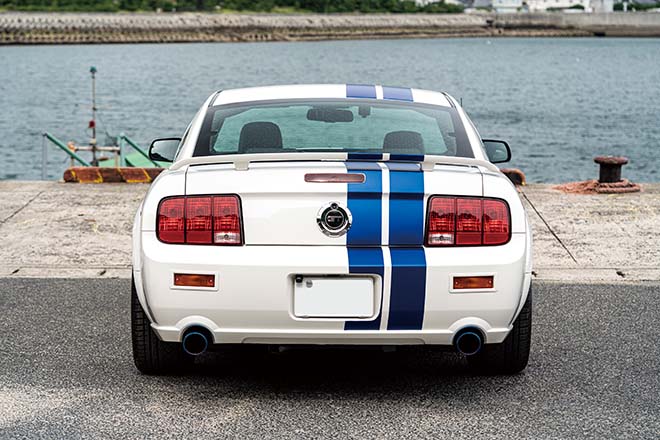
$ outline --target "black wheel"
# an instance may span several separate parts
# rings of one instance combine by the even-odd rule
[[[134,363],[138,370],[144,374],[156,375],[161,374],[176,373],[181,371],[192,362],[192,358],[184,353],[182,349],[181,344],[161,341],[150,326],[150,321],[144,311],[138,299],[134,279],[132,279],[131,306],[132,343]]]
[[[512,330],[504,341],[499,344],[486,344],[482,350],[476,354],[467,357],[468,364],[480,373],[485,374],[515,374],[520,372],[527,366],[529,355],[531,342],[532,320],[532,290],[530,285],[530,289],[526,301],[519,315],[515,321]]]

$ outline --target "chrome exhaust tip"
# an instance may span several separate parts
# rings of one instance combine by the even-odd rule
[[[191,329],[186,332],[183,337],[182,342],[182,346],[184,351],[188,354],[193,356],[197,356],[202,354],[208,350],[209,344],[209,338],[206,333],[202,330],[198,329]]]
[[[454,345],[459,353],[469,356],[476,354],[483,348],[483,339],[479,330],[469,328],[463,330],[457,334],[454,341]]]

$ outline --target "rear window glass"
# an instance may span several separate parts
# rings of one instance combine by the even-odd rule
[[[454,108],[377,100],[347,100],[330,100],[267,102],[222,106],[209,109],[195,151],[195,156],[230,154],[325,151],[408,154],[420,155],[425,154],[472,157],[472,152],[464,129]]]

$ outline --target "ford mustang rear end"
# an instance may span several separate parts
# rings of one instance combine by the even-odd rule
[[[517,191],[492,162],[507,161],[510,153],[505,142],[482,140],[458,103],[447,94],[414,89],[360,85],[308,85],[228,90],[213,94],[198,112],[181,139],[154,140],[150,153],[154,159],[172,161],[173,165],[156,179],[136,215],[134,227],[132,330],[136,366],[145,373],[176,371],[201,353],[220,344],[434,345],[452,347],[467,356],[468,363],[484,372],[510,374],[523,370],[527,363],[531,333],[531,231]]]

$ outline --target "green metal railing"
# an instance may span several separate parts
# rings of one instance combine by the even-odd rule
[[[84,166],[91,166],[91,164],[81,157],[75,152],[70,149],[67,145],[47,132],[44,132],[43,135],[46,138],[72,158],[74,160]],[[45,155],[45,148],[44,153]]]
[[[134,141],[124,134],[123,133],[118,136],[120,148],[122,165],[125,165],[125,156],[123,153],[124,149],[123,148],[123,142],[125,142],[133,148],[137,152],[148,160],[152,164],[156,167],[160,167],[161,165],[154,161],[150,159],[148,152],[147,152]]]
[[[115,146],[110,147],[84,146],[78,146],[76,150],[91,151],[92,147],[98,151],[103,151],[115,153],[117,160],[115,166],[138,166],[127,161],[127,150],[129,147],[145,159],[147,164],[140,166],[148,166],[161,167],[164,165],[150,159],[148,152],[144,149],[136,142],[122,133],[115,138]],[[89,167],[93,165],[78,154],[78,152],[73,150],[63,142],[48,132],[42,134],[44,140],[42,147],[42,179],[47,180],[48,148],[46,144],[46,139],[68,155],[72,162],[75,162],[85,167]]]

